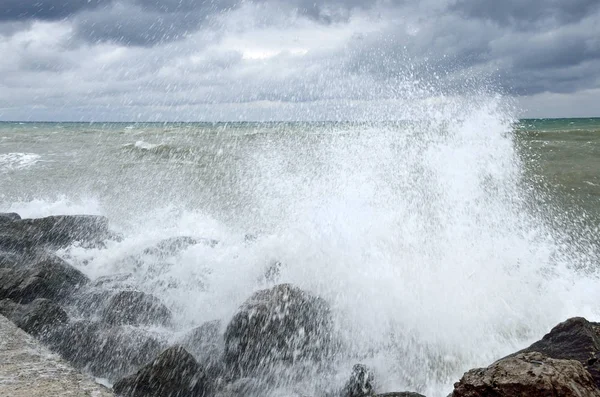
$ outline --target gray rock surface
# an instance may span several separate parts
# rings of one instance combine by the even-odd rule
[[[333,348],[332,335],[332,322],[329,306],[325,301],[289,284],[282,284],[269,289],[256,292],[242,305],[227,327],[225,334],[225,360],[228,368],[239,374],[247,374],[257,370],[268,370],[273,366],[288,365],[303,361],[316,363],[330,356]]]
[[[575,360],[563,360],[550,358],[538,352],[529,352],[502,359],[485,368],[469,370],[456,384],[452,397],[508,397],[521,396],[536,397],[563,396],[586,397],[600,397],[600,391],[596,386],[592,377],[585,369],[581,363]]]
[[[211,387],[202,367],[196,361],[186,350],[179,346],[175,346],[165,351],[151,363],[143,367],[135,374],[118,381],[113,388],[116,393],[125,397],[207,397],[212,395]]]
[[[8,318],[20,328],[32,335],[38,336],[56,327],[67,323],[69,320],[67,313],[57,304],[47,299],[37,299],[30,303],[22,305],[8,299],[0,301],[0,314]]]
[[[547,334],[540,340],[536,342],[527,348],[511,355],[529,352],[539,352],[551,358],[560,359],[575,360],[579,361],[595,380],[596,385],[600,388],[600,323],[590,322],[584,318],[580,317],[575,317],[567,320],[557,325]]]
[[[23,397],[41,396],[48,397],[79,397],[83,396],[96,397],[114,397],[113,393],[105,387],[95,383],[92,379],[75,370],[56,355],[49,351],[3,316],[0,316],[0,396]]]
[[[28,303],[39,298],[43,298],[58,301],[68,297],[80,287],[86,284],[89,280],[83,273],[73,267],[63,260],[56,256],[47,255],[45,258],[31,265],[14,268],[0,268],[0,299],[11,299],[19,303]]]

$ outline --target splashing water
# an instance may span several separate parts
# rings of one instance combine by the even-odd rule
[[[597,317],[598,288],[595,276],[571,270],[589,259],[580,248],[565,243],[564,230],[554,230],[544,218],[556,216],[556,208],[539,208],[532,196],[546,193],[532,190],[523,178],[523,166],[513,137],[511,117],[503,111],[500,98],[485,99],[475,103],[467,101],[434,111],[424,106],[413,110],[413,121],[363,124],[240,125],[202,134],[187,129],[174,136],[160,131],[146,141],[177,145],[196,145],[198,150],[186,150],[185,163],[177,163],[177,156],[123,158],[123,143],[132,136],[97,135],[105,151],[97,156],[100,167],[81,179],[100,178],[98,169],[120,163],[119,176],[112,167],[106,174],[115,176],[100,190],[72,180],[74,192],[51,192],[73,196],[73,202],[13,201],[3,206],[24,216],[77,212],[104,213],[124,235],[124,241],[110,243],[106,249],[87,249],[75,246],[60,252],[91,277],[132,272],[136,287],[160,297],[176,313],[176,331],[183,332],[208,320],[221,319],[226,325],[240,304],[255,291],[275,283],[291,283],[328,300],[347,352],[338,363],[336,382],[344,383],[354,363],[362,362],[374,368],[379,392],[413,390],[432,396],[445,396],[466,369],[487,364],[538,339],[554,325],[572,315]],[[174,235],[217,239],[218,245],[194,244],[166,257],[142,252],[145,248]],[[264,277],[266,270],[276,261],[281,263],[276,280]],[[153,185],[147,185],[150,162],[163,168],[152,175]],[[305,384],[307,394],[317,393]],[[77,200],[86,195],[94,200]]]

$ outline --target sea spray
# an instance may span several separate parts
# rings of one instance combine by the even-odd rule
[[[149,136],[93,135],[100,154],[81,155],[80,162],[90,161],[107,169],[86,170],[82,176],[72,175],[72,191],[57,191],[48,185],[37,199],[4,202],[2,207],[28,217],[57,213],[103,213],[124,237],[95,250],[76,246],[59,252],[92,278],[131,272],[127,283],[160,298],[174,311],[175,333],[168,332],[173,341],[194,326],[218,318],[225,327],[243,301],[259,289],[286,282],[327,300],[344,349],[337,359],[334,372],[306,384],[288,386],[318,396],[325,381],[341,388],[355,363],[364,362],[374,370],[378,392],[412,389],[430,396],[445,396],[465,370],[488,363],[526,345],[569,316],[582,315],[597,319],[598,283],[590,274],[580,274],[571,269],[588,260],[586,251],[569,247],[561,231],[542,218],[558,213],[555,208],[540,208],[523,177],[524,168],[514,140],[511,115],[504,110],[502,98],[450,99],[430,107],[426,101],[398,111],[412,116],[409,120],[328,124],[238,125],[200,134],[187,126],[182,136],[161,137],[160,127]],[[140,141],[194,147],[183,164],[175,156],[156,159],[123,150],[124,145]],[[194,244],[160,257],[146,250],[165,239],[180,236],[216,240],[217,244]],[[100,176],[106,181],[97,189],[81,180]],[[279,264],[273,277],[265,277],[275,262]],[[63,195],[59,201],[46,199]]]

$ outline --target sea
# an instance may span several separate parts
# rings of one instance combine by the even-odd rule
[[[92,278],[125,273],[132,274],[135,288],[156,295],[174,311],[175,327],[163,331],[174,338],[205,322],[217,319],[225,326],[237,309],[253,292],[280,283],[291,283],[328,301],[345,348],[328,383],[342,386],[355,363],[364,363],[374,371],[378,392],[413,390],[430,396],[446,396],[465,371],[483,366],[534,342],[567,317],[580,316],[600,321],[600,118],[518,120],[500,109],[474,105],[448,117],[433,115],[412,120],[348,122],[80,123],[0,122],[0,212],[16,212],[25,217],[41,217],[56,214],[100,214],[108,217],[112,228],[124,237],[101,248],[69,247],[57,253]],[[154,257],[144,249],[164,239],[179,236],[200,237],[218,241],[216,245],[194,245],[169,257]],[[301,386],[303,395],[318,395],[317,383],[289,386],[296,391]],[[281,264],[276,278],[264,276],[273,262]],[[124,260],[136,254],[138,261]]]

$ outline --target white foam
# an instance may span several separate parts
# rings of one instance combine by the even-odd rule
[[[177,202],[149,213],[140,213],[124,227],[117,218],[111,221],[125,232],[125,239],[100,251],[75,247],[61,253],[92,277],[132,271],[139,288],[157,295],[175,310],[178,332],[212,319],[229,320],[239,305],[254,291],[268,285],[264,278],[265,269],[274,259],[283,262],[279,282],[290,282],[325,298],[330,304],[350,356],[339,365],[339,383],[348,377],[352,364],[361,361],[375,368],[381,391],[416,390],[430,396],[446,396],[465,370],[483,366],[538,339],[555,324],[577,314],[598,320],[599,283],[596,275],[572,270],[589,259],[585,247],[574,247],[562,237],[564,231],[552,229],[539,215],[553,216],[553,208],[535,208],[522,184],[522,166],[510,132],[511,121],[496,99],[450,106],[452,110],[436,109],[436,116],[427,120],[428,108],[421,109],[421,121],[398,127],[372,126],[328,135],[316,144],[289,144],[283,136],[247,155],[237,188],[246,194],[248,206],[227,225],[201,209],[179,208]],[[141,267],[126,258],[163,239],[175,236],[207,237],[221,241],[217,246],[195,245],[170,258],[145,258]],[[14,204],[10,209],[28,216],[62,212],[112,212],[91,200],[77,203],[66,200]],[[256,232],[256,241],[245,241],[246,232]],[[137,191],[128,191],[131,200],[136,200]]]
[[[33,166],[40,161],[41,157],[40,155],[33,153],[6,153],[4,154],[0,154],[0,171],[8,171],[25,169],[29,168]]]

